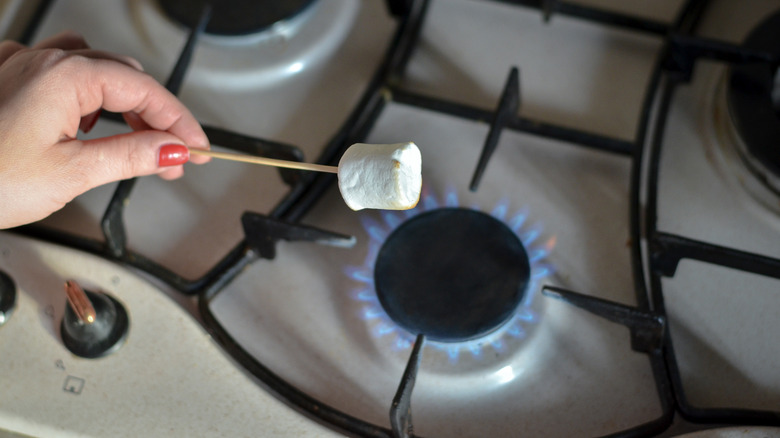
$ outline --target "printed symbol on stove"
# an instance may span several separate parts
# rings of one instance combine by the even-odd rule
[[[60,359],[59,359],[55,361],[55,365],[58,369],[65,370],[65,366],[63,361]]]
[[[69,375],[68,374],[63,385],[63,391],[77,395],[80,395],[82,391],[85,384],[85,380],[81,378]]]

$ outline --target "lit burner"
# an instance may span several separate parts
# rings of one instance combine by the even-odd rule
[[[425,335],[428,339],[449,342],[464,341],[482,336],[496,329],[511,317],[526,291],[530,276],[530,261],[518,237],[502,222],[482,212],[459,208],[440,208],[419,215],[405,222],[388,237],[378,255],[375,267],[375,282],[379,301],[392,320],[412,333]]]
[[[506,350],[508,343],[516,344],[522,341],[538,319],[536,300],[538,282],[552,274],[552,267],[544,262],[556,242],[554,238],[540,243],[541,226],[528,226],[526,211],[522,210],[510,216],[507,202],[499,203],[490,213],[460,206],[455,190],[449,190],[442,204],[425,190],[418,208],[404,212],[381,211],[383,221],[375,221],[369,213],[361,218],[370,238],[369,253],[363,266],[346,268],[347,274],[363,285],[352,294],[354,298],[364,303],[362,317],[369,322],[375,335],[380,338],[392,335],[396,349],[408,349],[417,333],[424,333],[428,339],[427,345],[444,352],[453,362],[464,352],[476,359],[481,358],[486,347],[498,353]]]

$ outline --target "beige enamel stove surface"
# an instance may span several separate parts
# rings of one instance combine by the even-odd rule
[[[14,278],[19,292],[17,306],[9,321],[0,328],[0,428],[22,434],[44,437],[65,436],[120,437],[156,436],[328,436],[330,432],[307,420],[261,389],[232,364],[194,320],[159,290],[129,271],[99,258],[2,233],[0,237],[0,268]],[[130,329],[126,343],[115,354],[99,359],[83,359],[70,354],[59,338],[59,326],[64,310],[63,278],[83,280],[85,287],[107,292],[124,304],[129,313]]]
[[[36,435],[157,436],[322,435],[326,431],[272,397],[263,385],[245,377],[184,310],[192,305],[178,306],[159,291],[123,268],[83,254],[2,234],[0,264],[20,285],[20,306],[0,334],[0,422],[0,427]],[[305,224],[357,237],[356,248],[335,248],[299,242],[278,244],[277,259],[251,264],[211,302],[214,316],[243,348],[276,374],[314,398],[372,424],[389,427],[388,411],[411,349],[397,328],[382,318],[372,290],[372,250],[406,215],[347,209],[334,186],[301,220]],[[454,361],[445,347],[426,342],[412,401],[415,432],[422,436],[600,436],[636,426],[661,416],[655,382],[646,356],[631,350],[628,330],[562,302],[541,296],[539,281],[528,293],[529,308],[517,313],[526,335],[461,346]],[[504,131],[477,193],[466,188],[488,131],[487,123],[459,119],[391,102],[365,141],[379,143],[415,142],[421,148],[426,199],[418,204],[421,210],[452,204],[475,208],[513,223],[524,238],[538,231],[530,250],[544,250],[544,262],[555,269],[543,281],[622,304],[636,305],[628,242],[630,159],[521,133]],[[557,14],[545,25],[538,11],[489,1],[433,0],[419,46],[402,81],[403,88],[488,109],[495,107],[511,66],[520,67],[521,116],[622,139],[633,139],[647,82],[662,40]],[[237,132],[299,146],[310,162],[347,117],[374,72],[394,27],[381,0],[324,0],[319,6],[339,4],[332,16],[349,22],[349,31],[333,35],[329,58],[287,65],[288,76],[274,75],[262,83],[205,75],[239,51],[204,37],[179,96],[202,122]],[[779,404],[777,282],[684,261],[675,279],[664,280],[667,304],[687,394],[697,406],[776,409]],[[215,161],[205,166],[186,166],[185,177],[172,183],[151,177],[138,179],[125,216],[131,249],[189,279],[200,278],[243,238],[240,217],[245,210],[267,214],[288,190],[273,168]],[[719,180],[699,139],[712,111],[705,99],[716,73],[708,63],[697,66],[695,84],[678,89],[669,128],[672,146],[663,152],[659,227],[722,244],[740,243],[741,248],[777,257],[780,246],[777,219],[757,220],[748,209],[727,209],[746,197]],[[179,27],[158,29],[153,0],[124,1],[56,0],[35,39],[70,28],[82,32],[95,48],[134,55],[156,79],[164,83],[187,34]],[[114,355],[93,362],[72,357],[63,347],[56,329],[64,307],[63,281],[70,277],[115,295],[130,311],[131,329],[127,344]],[[736,42],[779,1],[756,0],[742,3],[714,0],[704,34]],[[116,185],[108,185],[87,193],[44,222],[47,226],[102,240],[99,221]],[[671,23],[682,0],[660,2],[595,0],[586,2]],[[278,61],[298,45],[283,37],[261,47]],[[102,119],[90,135],[114,134],[126,128]]]

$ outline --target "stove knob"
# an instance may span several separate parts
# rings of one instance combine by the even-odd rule
[[[0,326],[2,326],[10,317],[15,307],[17,293],[15,284],[9,275],[2,271],[0,271]]]
[[[129,320],[125,309],[117,300],[105,294],[83,290],[75,281],[70,280],[65,283],[65,289],[68,300],[61,326],[61,333],[64,344],[73,353],[84,358],[97,358],[114,352],[121,346],[126,337],[129,326]]]

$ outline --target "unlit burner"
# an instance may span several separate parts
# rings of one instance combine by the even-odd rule
[[[775,97],[777,93],[776,86],[777,66],[757,63],[732,66],[727,95],[729,112],[734,123],[740,140],[738,151],[751,172],[776,195],[780,196],[780,113]],[[780,56],[780,11],[766,19],[750,33],[744,43],[746,47],[774,54]]]
[[[413,334],[423,334],[430,340],[446,342],[459,342],[474,339],[488,334],[510,319],[516,310],[528,288],[531,267],[528,255],[517,235],[501,221],[479,211],[461,208],[443,208],[419,214],[398,227],[387,239],[378,254],[374,271],[377,294],[381,305],[393,321]]]
[[[207,33],[226,36],[246,35],[260,32],[267,29],[276,23],[295,17],[317,0],[220,0],[218,1],[211,1],[212,5],[211,17],[205,31]],[[160,5],[167,15],[184,26],[189,27],[198,22],[204,0],[194,2],[185,0],[159,0]]]

